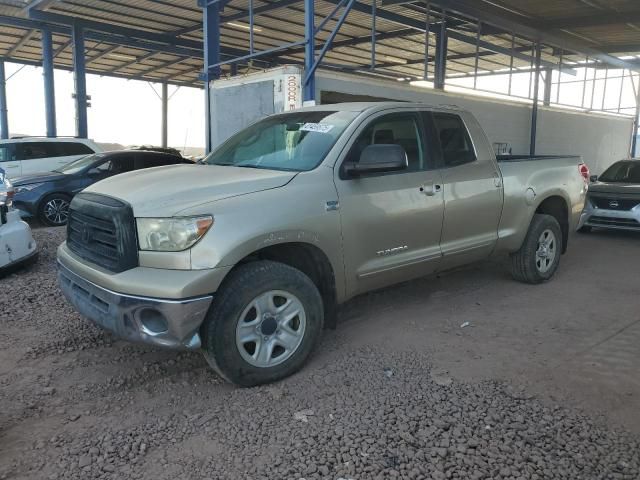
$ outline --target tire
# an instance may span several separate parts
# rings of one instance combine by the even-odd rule
[[[552,278],[559,266],[562,249],[562,230],[557,220],[550,215],[536,214],[533,218],[524,241],[519,251],[511,254],[511,269],[513,278],[524,283],[535,284],[542,283]]]
[[[319,291],[310,279],[302,272],[285,264],[269,261],[255,261],[240,266],[231,273],[215,296],[201,330],[205,359],[227,381],[241,386],[248,387],[277,381],[294,373],[302,367],[320,338],[323,327],[323,303]]]
[[[66,225],[68,217],[68,213],[69,205],[71,201],[71,197],[65,194],[59,193],[55,193],[45,197],[39,204],[38,209],[37,216],[40,222],[47,226],[51,226],[53,227]]]
[[[584,233],[582,234],[591,233],[592,231],[592,227],[590,226],[584,226],[579,229],[578,230],[579,233]]]

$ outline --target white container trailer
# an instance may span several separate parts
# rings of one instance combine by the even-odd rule
[[[249,124],[267,115],[294,110],[303,106],[301,85],[302,79],[302,70],[294,66],[285,66],[260,72],[212,81],[211,94],[211,139],[213,147],[217,146],[236,132],[244,128]]]

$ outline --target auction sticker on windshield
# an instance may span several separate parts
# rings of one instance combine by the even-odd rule
[[[334,125],[329,124],[315,123],[306,123],[298,130],[302,131],[306,131],[322,133],[327,133],[333,129]]]

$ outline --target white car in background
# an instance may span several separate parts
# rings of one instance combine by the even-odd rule
[[[12,201],[14,193],[12,185],[8,180],[2,168],[0,168],[0,277],[11,271],[15,268],[28,263],[36,259],[37,253],[36,243],[32,235],[29,225],[25,222],[21,220],[19,211],[12,207]]]
[[[71,137],[67,138],[61,137],[52,138],[44,137],[17,137],[5,140],[0,140],[0,168],[4,169],[9,179],[32,173],[53,171],[77,159],[90,154],[101,152],[101,148],[91,140]]]

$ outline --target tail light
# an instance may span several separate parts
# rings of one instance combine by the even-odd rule
[[[578,165],[580,175],[581,175],[586,183],[588,183],[590,178],[590,172],[589,167],[584,163],[582,163]]]

